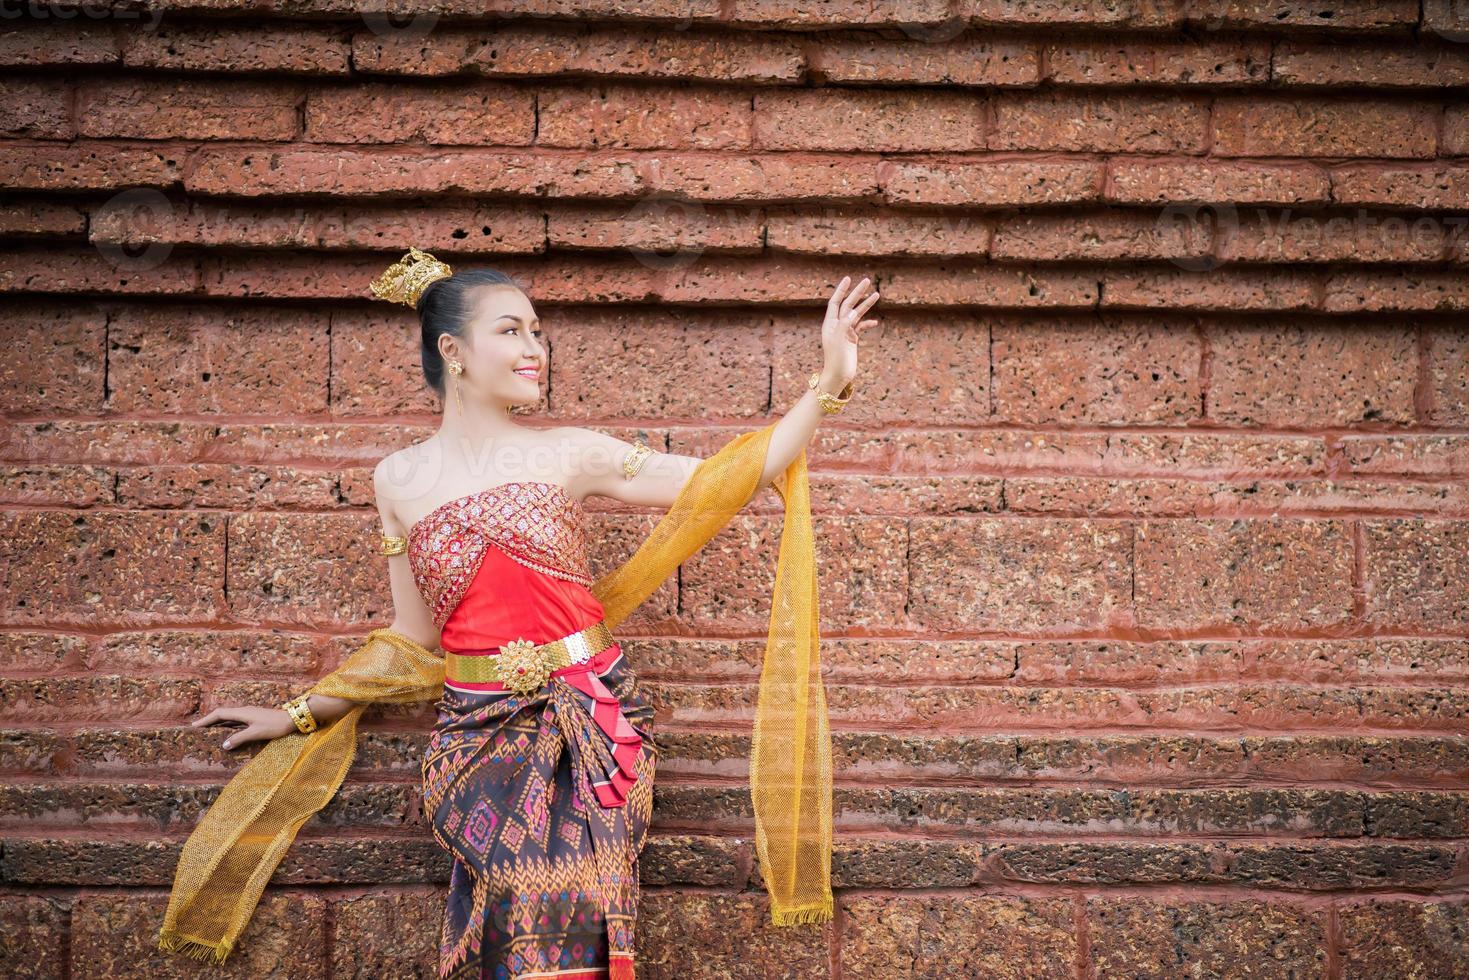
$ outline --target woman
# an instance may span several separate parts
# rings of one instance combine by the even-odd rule
[[[845,278],[829,300],[823,332],[825,365],[784,418],[757,433],[740,435],[711,459],[660,453],[582,427],[531,429],[512,420],[512,407],[537,401],[548,363],[543,332],[531,302],[512,279],[489,269],[459,272],[414,248],[372,285],[375,294],[417,307],[424,377],[444,399],[444,419],[433,438],[383,459],[373,474],[396,616],[340,669],[279,709],[239,706],[215,709],[192,724],[243,723],[223,746],[291,739],[278,758],[257,756],[207,813],[183,855],[159,945],[224,958],[299,823],[331,798],[349,764],[357,717],[367,702],[419,699],[442,677],[435,723],[423,761],[423,791],[435,838],[454,859],[440,945],[439,977],[632,978],[639,856],[648,832],[656,758],[652,710],[610,629],[766,483],[778,488],[789,506],[756,736],[767,747],[751,755],[770,791],[757,796],[757,837],[771,878],[777,925],[824,920],[830,916],[830,889],[822,879],[812,899],[812,868],[828,872],[829,837],[811,833],[812,824],[830,820],[829,802],[793,776],[795,766],[830,766],[815,740],[827,734],[815,647],[814,573],[786,570],[787,539],[802,544],[789,513],[793,499],[804,516],[804,449],[823,414],[841,409],[855,375],[857,335],[878,295],[866,278],[851,290]],[[591,577],[583,501],[591,494],[671,510],[631,560],[598,581]]]

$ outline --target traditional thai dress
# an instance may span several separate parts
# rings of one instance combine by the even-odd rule
[[[522,483],[492,487],[443,504],[412,527],[405,543],[415,581],[441,630],[441,651],[430,650],[387,627],[369,631],[363,644],[307,692],[352,701],[347,713],[308,732],[289,733],[267,743],[229,780],[183,846],[158,939],[158,947],[223,963],[246,929],[265,888],[303,823],[332,801],[353,763],[360,719],[368,705],[437,701],[437,718],[422,765],[424,797],[435,837],[453,856],[449,897],[441,939],[441,977],[632,977],[639,854],[647,838],[656,755],[652,711],[611,632],[743,507],[756,492],[776,422],[736,436],[696,467],[673,504],[631,556],[592,582],[583,508],[559,485]],[[831,750],[819,654],[818,603],[805,450],[772,483],[786,506],[751,745],[750,776],[757,854],[776,927],[831,921]],[[548,666],[547,648],[576,654],[543,681],[531,670],[525,693],[467,680],[500,655]]]
[[[558,484],[513,481],[449,501],[415,524],[408,535],[407,551],[414,579],[442,634],[441,645],[451,665],[422,767],[424,799],[435,837],[454,859],[440,946],[439,977],[505,980],[632,978],[639,858],[651,819],[654,770],[653,709],[639,692],[635,673],[615,640],[599,650],[581,646],[582,661],[554,671],[542,689],[522,696],[499,682],[456,680],[454,664],[500,654],[500,647],[522,639],[540,645],[603,623],[603,605],[592,595],[585,516],[581,503]]]

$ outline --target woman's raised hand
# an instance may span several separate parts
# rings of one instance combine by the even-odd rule
[[[836,287],[829,301],[822,330],[822,341],[825,361],[822,380],[833,386],[829,390],[836,392],[857,375],[857,346],[859,331],[863,328],[876,325],[879,321],[861,319],[880,297],[868,278],[864,278],[854,287],[850,287],[850,276],[845,276]]]
[[[294,722],[288,712],[281,708],[269,708],[245,705],[216,708],[204,716],[191,721],[191,726],[205,726],[222,722],[239,722],[247,726],[242,730],[231,733],[222,744],[224,748],[233,748],[255,740],[270,740],[297,730]]]

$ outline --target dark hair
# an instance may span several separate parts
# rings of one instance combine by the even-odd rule
[[[463,339],[465,328],[473,313],[470,294],[477,286],[508,285],[524,291],[524,287],[510,275],[491,268],[478,268],[463,271],[434,281],[421,293],[416,306],[421,321],[421,362],[425,380],[442,398],[445,394],[444,361],[438,347],[439,336],[447,334]]]

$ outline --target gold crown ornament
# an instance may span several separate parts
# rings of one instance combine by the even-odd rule
[[[411,247],[402,259],[387,268],[370,286],[372,292],[376,297],[415,307],[423,291],[434,281],[453,275],[451,267],[424,251]]]

